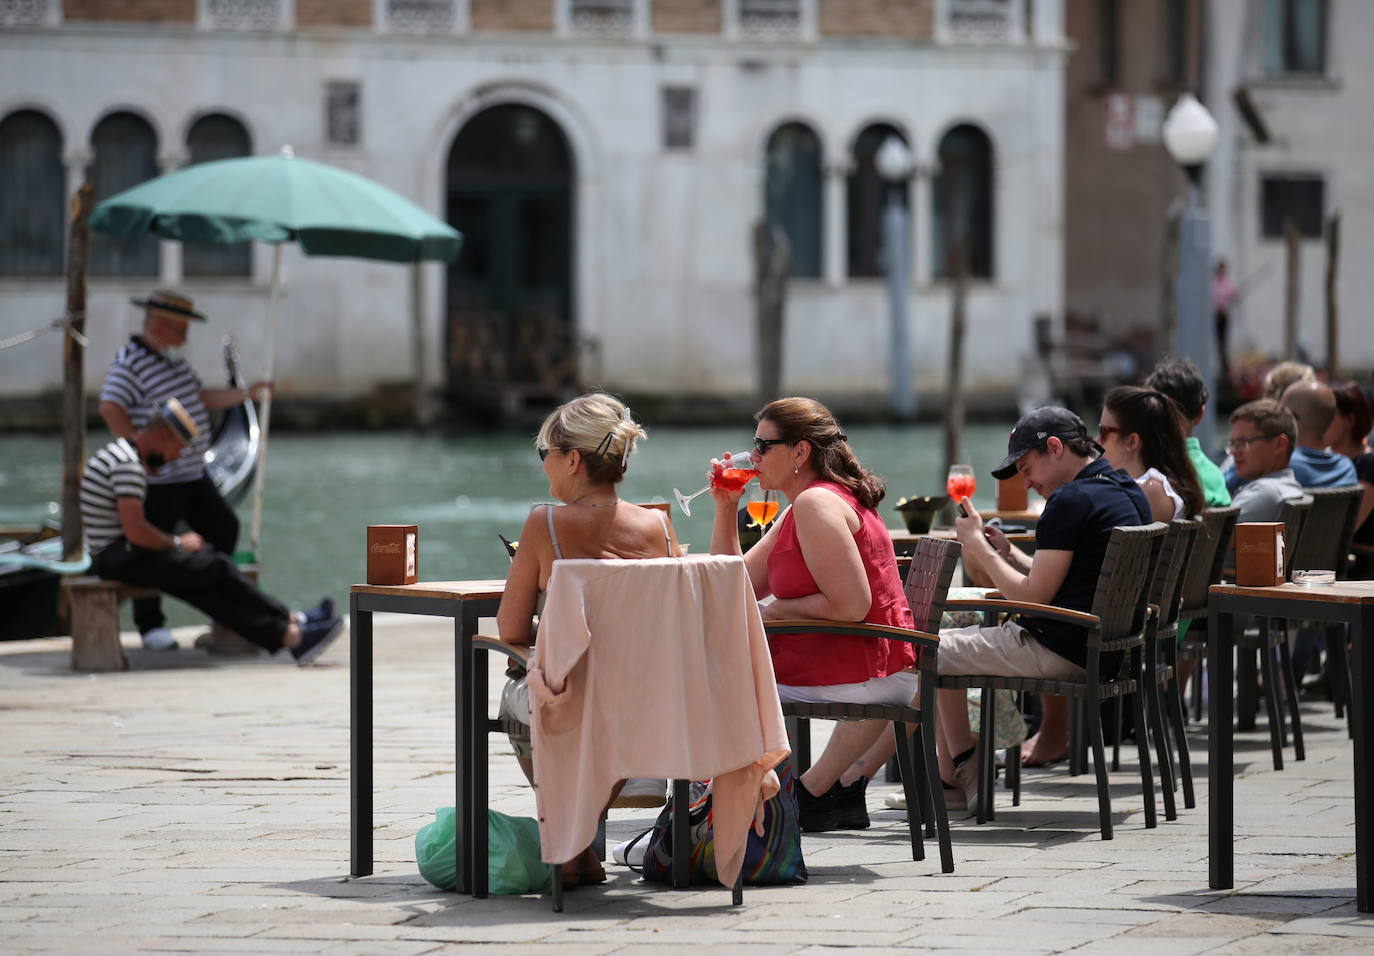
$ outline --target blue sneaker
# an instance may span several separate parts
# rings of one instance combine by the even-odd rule
[[[335,603],[331,597],[326,596],[314,607],[304,612],[305,623],[310,624],[333,619],[336,615]]]
[[[302,640],[290,650],[298,665],[304,667],[312,663],[342,632],[343,622],[340,616],[335,615],[329,618],[307,622],[302,628]]]

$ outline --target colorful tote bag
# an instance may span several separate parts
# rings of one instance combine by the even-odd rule
[[[754,885],[799,884],[807,882],[808,876],[801,849],[801,831],[795,794],[795,778],[790,759],[785,759],[775,768],[780,782],[779,793],[764,803],[763,836],[750,827],[742,872],[744,883]],[[690,879],[693,884],[718,883],[711,818],[711,795],[705,785],[694,782],[691,787],[690,820],[691,850]],[[646,880],[669,883],[672,878],[671,798],[659,815],[653,828],[640,836],[649,841],[641,873]]]

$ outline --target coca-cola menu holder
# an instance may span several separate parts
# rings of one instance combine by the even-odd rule
[[[367,529],[367,565],[366,580],[369,585],[403,585],[416,583],[418,579],[418,527],[414,525],[369,525]]]

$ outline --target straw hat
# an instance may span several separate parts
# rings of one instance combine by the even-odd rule
[[[156,290],[146,299],[140,299],[134,298],[129,300],[134,304],[150,310],[157,310],[171,314],[178,318],[205,321],[207,317],[192,308],[192,299],[166,290]]]

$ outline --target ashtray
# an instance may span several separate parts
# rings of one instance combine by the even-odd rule
[[[1294,583],[1305,586],[1321,586],[1334,584],[1336,577],[1334,570],[1299,570],[1294,573],[1293,578]]]

